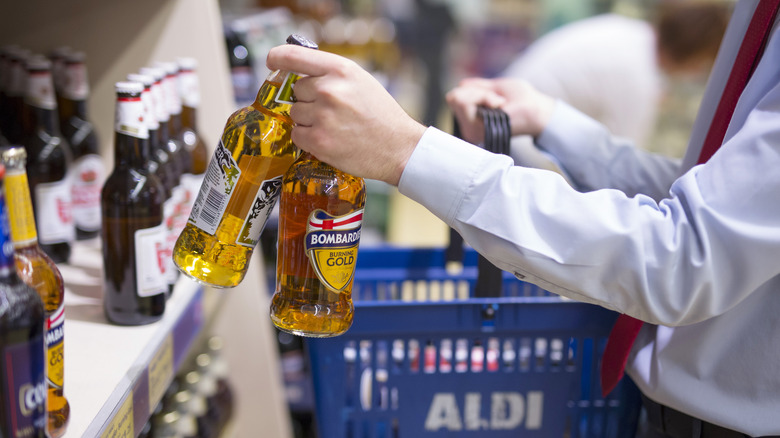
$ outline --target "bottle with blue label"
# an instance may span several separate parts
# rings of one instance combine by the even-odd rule
[[[14,258],[14,248],[10,236],[10,230],[4,192],[0,187],[0,396],[0,436],[11,438],[44,438],[46,434],[47,412],[47,387],[45,371],[45,356],[44,335],[46,320],[43,303],[37,292],[26,284],[17,276]],[[0,165],[0,186],[4,180],[5,168]]]
[[[271,302],[271,319],[280,330],[307,337],[330,337],[344,333],[352,324],[354,309],[351,295],[358,252],[366,194],[364,180],[341,171],[319,160],[309,153],[303,153],[283,177],[280,202],[276,289]]]

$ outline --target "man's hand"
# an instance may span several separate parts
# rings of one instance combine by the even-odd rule
[[[290,114],[296,125],[292,133],[292,140],[298,147],[311,153],[321,160],[348,173],[397,185],[407,161],[426,128],[411,118],[374,77],[350,60],[333,54],[291,45],[283,45],[271,49],[266,62],[269,69],[291,71],[303,76],[293,85],[296,102],[292,106]]]
[[[484,79],[472,78],[463,80],[459,85],[447,94],[446,99],[457,119],[464,139],[475,144],[484,142],[484,126],[477,113],[477,107],[481,105],[492,108],[500,108],[509,115],[512,134],[538,136],[544,129],[553,113],[555,103],[554,99],[539,92],[525,81],[514,79]]]

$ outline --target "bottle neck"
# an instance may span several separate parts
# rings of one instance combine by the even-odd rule
[[[83,120],[87,120],[87,102],[84,100],[75,100],[64,98],[60,102],[59,109],[60,119],[60,123],[63,124],[73,117]]]
[[[282,117],[292,124],[289,113],[293,100],[293,85],[299,78],[298,74],[282,71],[273,71],[267,78],[261,87],[252,106],[261,111],[269,111]]]
[[[182,130],[182,115],[180,111],[178,114],[171,114],[168,124],[168,137],[174,139],[178,139]]]
[[[5,187],[7,199],[8,215],[11,231],[10,236],[15,248],[19,248],[37,245],[37,233],[27,175],[23,165],[21,168],[8,168],[6,172],[5,181]]]
[[[52,136],[60,136],[58,115],[56,109],[50,109],[33,106],[26,104],[25,107],[25,112],[27,115],[28,120],[27,124],[27,135],[30,135],[38,131],[42,131]]]
[[[144,108],[140,96],[122,97],[117,98],[115,132],[115,166],[120,167],[130,167],[142,169],[150,156],[150,144],[148,127],[143,120]]]
[[[195,107],[183,106],[181,115],[182,129],[189,129],[193,131],[197,132],[197,110]]]

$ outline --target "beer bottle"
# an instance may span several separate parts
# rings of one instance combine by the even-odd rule
[[[165,69],[158,67],[145,67],[140,70],[141,74],[150,75],[155,78],[151,88],[151,98],[152,107],[158,123],[158,129],[150,136],[151,150],[155,164],[151,167],[157,167],[156,173],[165,187],[165,200],[163,206],[163,223],[167,231],[166,243],[162,250],[161,256],[164,261],[163,274],[168,285],[169,295],[173,290],[174,285],[178,278],[179,273],[174,264],[171,256],[177,235],[173,228],[179,195],[180,169],[169,149],[172,144],[176,147],[170,136],[170,129],[171,117],[169,101],[169,83]]]
[[[271,320],[281,330],[301,336],[318,337],[335,336],[345,332],[351,325],[353,317],[352,289],[366,195],[365,184],[362,178],[354,177],[318,160],[312,154],[304,152],[283,177],[279,214],[279,226],[276,289],[271,301]]]
[[[0,303],[0,358],[0,407],[0,436],[12,438],[44,438],[46,426],[46,390],[44,333],[46,322],[43,304],[37,292],[18,278],[14,264],[14,249],[10,239],[10,230],[2,187],[5,170],[0,165]]]
[[[253,104],[235,111],[228,119],[222,136],[215,150],[186,226],[176,242],[173,258],[180,270],[193,279],[214,287],[233,287],[240,283],[248,268],[250,259],[269,214],[276,203],[281,185],[281,177],[298,156],[298,150],[291,140],[292,121],[289,117],[292,95],[292,84],[299,78],[294,72],[275,71],[271,73],[261,87]],[[315,44],[300,36],[294,35],[288,38],[287,43],[316,48]]]
[[[104,310],[109,322],[122,325],[138,325],[154,322],[162,317],[165,307],[167,287],[163,274],[164,261],[160,251],[165,241],[164,229],[162,225],[165,188],[156,176],[147,169],[147,162],[150,158],[149,134],[143,119],[143,105],[140,98],[145,86],[136,82],[117,82],[115,86],[117,98],[115,123],[114,168],[105,183],[101,193],[102,227],[102,251],[104,266]]]
[[[48,414],[47,432],[49,437],[60,437],[65,433],[69,419],[70,409],[68,401],[64,395],[64,284],[60,271],[54,263],[39,247],[27,177],[25,169],[26,152],[23,147],[15,146],[4,149],[1,154],[2,162],[6,169],[5,188],[12,242],[14,247],[17,273],[24,283],[35,289],[43,301],[47,319],[45,341],[47,354],[46,373],[48,392],[47,408]]]
[[[27,62],[28,77],[24,103],[29,131],[23,143],[28,152],[27,169],[40,246],[51,258],[55,263],[67,262],[71,251],[71,244],[75,239],[75,228],[72,215],[71,188],[68,170],[72,160],[70,146],[60,132],[57,109],[51,72],[51,62],[43,56],[33,56]]]
[[[74,161],[71,168],[72,184],[73,219],[76,231],[76,239],[81,240],[98,237],[100,229],[100,193],[106,174],[105,166],[100,155],[100,147],[97,134],[87,115],[87,102],[89,91],[84,52],[70,52],[63,56],[63,77],[61,86],[59,103],[60,125],[61,132],[71,146]]]
[[[7,48],[6,57],[7,69],[5,81],[5,113],[2,120],[4,135],[9,142],[13,144],[20,144],[24,139],[24,126],[25,122],[23,121],[24,97],[27,79],[26,62],[30,52],[17,46]]]
[[[186,220],[189,216],[192,205],[202,183],[208,161],[208,151],[197,130],[197,109],[200,103],[200,93],[198,77],[196,72],[197,60],[193,58],[178,58],[180,70],[179,77],[180,92],[182,103],[182,139],[187,158],[185,172],[182,176],[181,183],[185,190],[185,222],[182,226],[186,226]]]

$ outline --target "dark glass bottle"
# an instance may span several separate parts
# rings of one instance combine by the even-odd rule
[[[2,123],[4,136],[12,144],[20,144],[24,139],[24,127],[23,114],[25,89],[27,73],[26,68],[26,61],[29,56],[29,52],[17,46],[11,46],[6,51],[6,71],[4,80],[5,82],[4,113],[0,123]]]
[[[51,72],[51,62],[43,56],[33,56],[27,62],[28,77],[24,103],[27,135],[23,143],[28,153],[27,168],[40,246],[51,258],[55,263],[68,262],[71,250],[71,244],[75,239],[75,227],[73,221],[71,188],[68,171],[72,161],[70,146],[65,138],[61,134]]]
[[[102,224],[102,246],[104,266],[104,312],[111,323],[123,325],[137,325],[150,323],[160,319],[164,312],[167,288],[162,271],[164,254],[160,253],[165,237],[163,226],[163,203],[165,199],[165,189],[157,177],[148,170],[147,162],[150,158],[149,133],[142,116],[144,109],[140,98],[145,86],[136,82],[120,82],[115,85],[117,96],[115,131],[114,169],[106,181],[101,194]]]
[[[37,292],[21,280],[16,272],[13,246],[10,239],[10,230],[2,184],[5,172],[4,167],[0,166],[0,360],[0,407],[0,436],[18,438],[44,438],[47,418],[46,413],[46,391],[44,334],[46,318],[42,301]]]
[[[37,237],[28,181],[25,169],[26,152],[23,147],[16,146],[3,149],[0,157],[6,169],[5,188],[12,242],[15,250],[15,258],[17,273],[23,282],[34,288],[43,301],[47,319],[45,344],[46,348],[46,374],[48,391],[47,406],[48,417],[47,430],[49,438],[57,438],[64,435],[70,418],[70,406],[64,394],[64,283],[59,269],[49,257],[39,248]]]
[[[72,180],[72,189],[73,217],[77,240],[84,240],[99,236],[101,215],[100,210],[100,192],[106,176],[105,166],[100,155],[100,147],[97,134],[88,117],[87,100],[89,96],[89,86],[84,52],[71,52],[63,56],[63,78],[59,95],[59,111],[61,132],[71,146],[73,161],[71,168]]]

